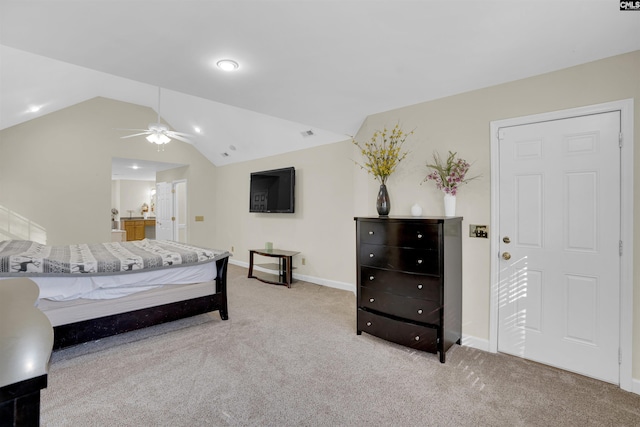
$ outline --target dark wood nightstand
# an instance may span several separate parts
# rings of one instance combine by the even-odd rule
[[[35,306],[39,293],[38,284],[27,278],[0,280],[0,426],[38,426],[40,415],[40,390],[47,387],[48,366],[53,344],[53,329],[47,317]]]

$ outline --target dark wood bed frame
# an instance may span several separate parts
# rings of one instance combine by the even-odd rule
[[[54,342],[53,349],[58,349],[103,338],[114,335],[184,318],[219,310],[221,320],[228,320],[227,289],[227,276],[228,256],[216,261],[215,293],[200,297],[161,305],[73,323],[54,327]]]

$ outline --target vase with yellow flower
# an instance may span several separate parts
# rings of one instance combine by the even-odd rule
[[[355,162],[369,174],[379,181],[380,185],[376,202],[376,208],[379,215],[383,217],[388,216],[390,212],[391,206],[389,194],[386,185],[387,180],[396,169],[399,163],[406,158],[408,152],[401,149],[407,137],[413,134],[413,131],[407,133],[402,130],[399,124],[396,124],[390,131],[385,127],[381,130],[375,130],[370,140],[361,143],[352,138],[352,141],[359,149],[364,159],[363,163]]]

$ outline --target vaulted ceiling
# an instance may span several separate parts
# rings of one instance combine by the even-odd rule
[[[217,166],[344,140],[357,132],[364,119],[371,114],[536,75],[640,49],[640,12],[620,11],[618,2],[611,0],[494,0],[460,1],[283,0],[185,1],[178,0],[46,1],[0,0],[0,130],[97,96],[102,96],[157,108],[157,87],[162,87],[161,115],[174,129],[192,134],[194,145]],[[239,69],[229,74],[214,65],[225,57],[239,62]],[[33,106],[42,107],[36,113],[28,110]]]

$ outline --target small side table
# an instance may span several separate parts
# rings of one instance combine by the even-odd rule
[[[292,258],[300,252],[275,249],[252,249],[249,251],[250,255],[248,278],[255,278],[266,283],[281,285],[285,285],[289,288],[291,288],[292,278]],[[261,256],[278,258],[278,263],[266,264],[260,264],[261,267],[278,271],[277,280],[271,280],[271,278],[265,275],[254,275],[254,255],[256,254]],[[273,277],[275,275],[269,275]]]

